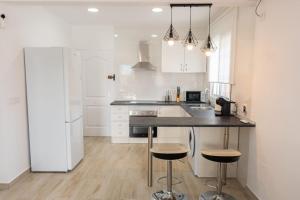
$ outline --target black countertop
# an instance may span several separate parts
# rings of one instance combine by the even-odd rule
[[[252,123],[245,123],[241,122],[239,118],[235,116],[215,116],[214,110],[200,110],[191,109],[191,105],[184,102],[178,102],[180,103],[175,102],[153,101],[115,101],[110,104],[113,105],[159,105],[157,106],[166,105],[181,106],[185,111],[191,115],[191,117],[130,117],[129,126],[146,126],[169,127],[255,127],[255,123],[251,122]]]
[[[113,101],[110,105],[122,105],[126,106],[131,105],[151,105],[168,106],[179,106],[185,104],[191,104],[193,103],[183,102],[170,101],[168,102],[164,101],[160,101],[142,100],[130,100],[126,101],[128,100],[124,101]]]

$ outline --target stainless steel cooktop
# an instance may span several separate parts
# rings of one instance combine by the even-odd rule
[[[132,116],[136,116],[151,117],[156,117],[157,115],[157,111],[151,110],[131,110],[130,112],[129,110],[129,115]]]

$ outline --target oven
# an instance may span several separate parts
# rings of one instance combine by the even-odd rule
[[[129,136],[133,138],[147,138],[148,136],[148,128],[146,125],[145,127],[139,126],[129,126]],[[130,111],[129,113],[129,117],[157,117],[157,111],[143,110],[138,110],[136,111]],[[157,127],[152,127],[153,132],[153,138],[156,138],[157,136]]]

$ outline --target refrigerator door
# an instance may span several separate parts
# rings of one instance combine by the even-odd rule
[[[66,145],[67,139],[65,131],[65,98],[64,94],[65,90],[64,85],[63,60],[63,48],[25,48],[25,62],[27,101],[30,148],[31,170],[34,171],[68,171],[66,158],[67,156]]]
[[[81,56],[79,52],[71,49],[65,48],[64,51],[64,70],[65,82],[66,110],[66,122],[71,122],[83,115],[82,114],[82,83],[81,76],[82,78],[81,65]]]
[[[83,130],[82,117],[79,117],[79,118],[70,123],[66,123],[67,135],[67,139],[68,159],[68,169],[71,170],[83,159],[84,153],[83,134]]]

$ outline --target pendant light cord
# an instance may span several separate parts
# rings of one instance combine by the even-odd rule
[[[190,7],[190,31],[191,29],[191,5]]]
[[[172,11],[173,7],[171,7],[171,26],[172,24]]]
[[[210,36],[210,31],[211,27],[210,29],[211,21],[211,6],[209,6],[209,38]]]
[[[258,11],[258,9],[262,2],[262,0],[259,0],[256,6],[255,10],[255,14],[259,17],[263,17],[263,12],[261,15]]]

